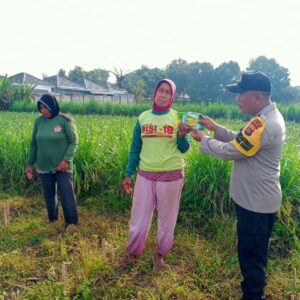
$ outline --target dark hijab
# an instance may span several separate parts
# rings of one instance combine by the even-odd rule
[[[54,95],[49,94],[45,94],[41,96],[41,97],[37,102],[37,107],[40,112],[40,105],[42,104],[48,109],[51,114],[51,119],[55,117],[59,114],[60,110],[57,100]]]

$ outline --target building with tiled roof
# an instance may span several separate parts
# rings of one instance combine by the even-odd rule
[[[87,79],[84,79],[76,81],[75,82],[82,87],[87,91],[88,91],[92,94],[106,94],[113,95],[113,93],[110,89],[107,83],[96,83]]]
[[[26,85],[34,88],[33,97],[37,100],[43,93],[52,93],[60,100],[66,100],[87,101],[92,99],[101,101],[102,102],[133,102],[134,96],[130,94],[125,90],[120,91],[110,87],[109,83],[96,83],[86,79],[75,81],[70,80],[68,77],[57,74],[52,76],[46,77],[43,80],[23,72],[14,75],[10,77],[16,85]]]
[[[34,87],[34,89],[37,93],[38,90],[40,93],[48,93],[52,91],[52,85],[47,82],[36,77],[27,73],[23,72],[22,72],[9,77],[15,85],[26,85],[32,87]]]
[[[58,74],[50,77],[46,77],[45,76],[44,81],[46,81],[53,86],[53,90],[56,92],[64,91],[65,92],[83,92],[84,90],[84,88],[76,83],[70,80],[66,77],[65,76],[61,76]]]

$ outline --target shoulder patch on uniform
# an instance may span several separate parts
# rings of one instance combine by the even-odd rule
[[[243,154],[250,157],[251,156],[255,155],[260,148],[261,146],[261,137],[263,132],[265,128],[265,121],[260,117],[255,117],[250,120],[250,121],[245,127],[241,129],[241,130],[233,141],[233,144],[237,150],[241,152]]]

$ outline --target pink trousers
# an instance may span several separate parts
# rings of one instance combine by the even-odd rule
[[[155,207],[157,210],[157,214],[158,218],[157,222],[158,226],[157,241],[157,252],[163,256],[167,255],[171,249],[173,242],[174,229],[177,219],[182,188],[184,179],[183,178],[175,181],[166,182],[154,181],[149,180],[137,174],[137,179],[135,184],[131,214],[129,237],[127,249],[127,253],[138,257],[142,254],[147,236],[150,227],[153,214]]]

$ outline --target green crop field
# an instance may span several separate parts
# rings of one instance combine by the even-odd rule
[[[63,233],[62,222],[53,228],[47,227],[45,209],[42,202],[42,195],[38,180],[33,183],[27,182],[23,174],[28,153],[33,123],[38,114],[30,113],[0,112],[0,190],[2,194],[0,200],[0,299],[60,299],[238,299],[240,278],[236,254],[235,228],[232,205],[228,195],[229,180],[232,163],[222,161],[200,154],[197,143],[192,142],[192,149],[186,154],[185,184],[183,192],[174,248],[167,262],[171,266],[166,271],[157,273],[152,272],[151,252],[154,248],[155,227],[151,233],[145,256],[133,269],[117,270],[114,263],[126,245],[131,198],[122,193],[120,185],[124,176],[133,128],[137,117],[81,115],[74,115],[79,134],[80,144],[75,158],[74,181],[80,207],[81,224],[78,232],[73,236]],[[300,289],[297,272],[300,272],[299,225],[300,205],[300,124],[287,122],[287,139],[282,159],[281,180],[283,192],[283,203],[276,222],[271,242],[270,281],[268,292],[272,299],[284,299],[289,292],[298,293]],[[219,123],[237,131],[244,121],[217,119]]]

